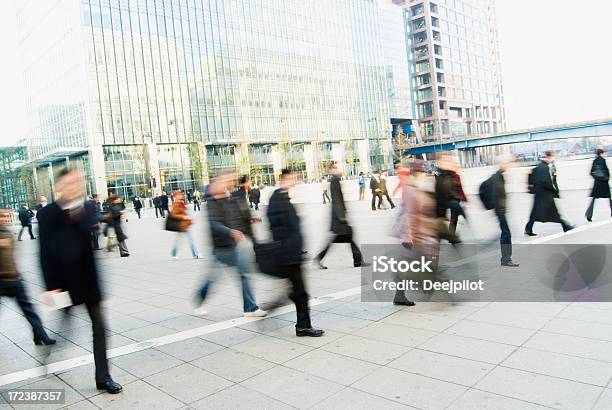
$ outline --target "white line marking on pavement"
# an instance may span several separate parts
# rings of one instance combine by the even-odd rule
[[[292,304],[277,309],[271,314],[263,318],[248,318],[242,317],[192,329],[112,349],[107,352],[109,358],[121,356],[152,348],[169,344],[212,333],[243,325],[249,323],[289,313],[296,310]],[[0,376],[0,386],[50,374],[62,372],[93,363],[93,353],[75,358],[56,362],[45,365]],[[612,223],[612,219],[610,219],[581,226],[570,231],[553,234],[536,239],[520,242],[520,244],[535,244],[547,242],[555,239]],[[361,293],[361,286],[310,299],[310,306],[315,306]],[[464,262],[468,259],[454,262]],[[498,251],[490,251],[491,254]]]
[[[187,330],[156,338],[111,349],[107,353],[109,358],[121,356],[152,348],[177,342],[243,325],[249,323],[281,315],[295,311],[295,306],[287,305],[274,310],[272,314],[261,318],[242,317]],[[89,354],[78,357],[0,376],[0,386],[50,374],[62,372],[93,363],[93,354]],[[355,295],[360,293],[361,286],[314,298],[309,301],[310,306],[315,306]]]

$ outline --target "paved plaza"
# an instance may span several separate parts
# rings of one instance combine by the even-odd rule
[[[131,215],[127,224],[129,259],[101,250],[97,255],[104,287],[113,378],[125,387],[120,395],[101,394],[95,389],[91,350],[91,329],[85,309],[74,309],[68,322],[55,313],[44,313],[44,324],[59,341],[50,352],[32,344],[30,328],[11,300],[3,300],[0,309],[0,388],[65,388],[66,408],[193,409],[278,409],[301,408],[326,409],[451,408],[529,409],[533,408],[612,409],[612,303],[420,303],[414,307],[398,307],[386,303],[360,303],[360,270],[353,267],[348,245],[336,245],[327,256],[328,270],[317,270],[307,262],[305,275],[312,301],[313,325],[327,331],[322,338],[296,338],[294,332],[295,315],[290,306],[274,311],[271,317],[262,320],[242,317],[242,303],[236,273],[227,270],[211,292],[209,314],[205,317],[193,316],[194,294],[206,273],[210,258],[204,212],[195,214],[194,232],[203,259],[192,259],[186,246],[179,250],[179,261],[169,258],[174,234],[161,229],[162,223],[148,208],[140,221]],[[579,228],[567,234],[560,234],[560,226],[536,224],[537,241],[552,243],[609,243],[612,230],[607,204],[602,201],[590,226],[583,220],[587,191],[564,191],[560,211]],[[349,202],[350,216],[359,243],[395,243],[389,234],[398,210],[369,211],[369,202]],[[298,204],[307,240],[307,249],[312,257],[328,238],[329,206],[311,202]],[[458,228],[466,240],[480,240],[498,235],[495,217],[481,208],[474,197],[469,206],[470,224],[461,223]],[[38,266],[36,241],[18,242],[19,264],[31,296],[38,299],[43,288]],[[510,196],[510,222],[515,243],[534,239],[521,235],[531,203],[530,195],[517,193]],[[252,280],[258,302],[263,306],[286,292],[284,282],[253,273]],[[256,234],[263,239],[267,228],[262,224]],[[53,374],[41,376],[45,363]],[[0,401],[0,409],[11,407]]]

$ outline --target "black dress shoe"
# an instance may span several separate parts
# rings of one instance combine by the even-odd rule
[[[318,337],[322,336],[325,332],[323,330],[310,327],[311,328],[297,328],[296,326],[296,336],[301,337]]]
[[[501,262],[501,266],[510,267],[519,267],[519,265],[518,263],[514,263],[511,259],[510,261]]]
[[[323,263],[319,260],[315,260],[315,263],[318,268],[322,270],[324,270],[328,269],[328,267],[322,264]]]
[[[371,263],[363,262],[363,261],[358,263],[354,263],[354,267],[366,267],[371,266]]]
[[[415,302],[404,299],[406,300],[394,300],[393,303],[394,305],[403,306],[415,306]]]
[[[525,231],[524,234],[527,236],[536,236],[538,235],[532,232],[529,232]]]
[[[586,219],[588,222],[592,222],[592,218],[586,217]]]
[[[35,345],[52,345],[56,344],[56,340],[51,338],[47,335],[43,336],[45,337],[35,337],[34,340],[33,339]]]
[[[564,232],[567,232],[575,228],[577,226],[573,225],[567,225],[569,226],[564,226],[563,229]]]
[[[96,386],[98,390],[104,390],[110,394],[116,394],[122,391],[122,386],[114,381],[110,378],[103,382],[96,382]]]

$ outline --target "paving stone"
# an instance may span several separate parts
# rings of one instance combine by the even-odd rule
[[[366,410],[377,409],[394,410],[407,409],[412,408],[384,398],[363,392],[349,387],[335,394],[312,407],[313,409],[324,410],[350,409],[355,410]]]
[[[481,340],[446,334],[438,334],[417,347],[421,349],[469,359],[494,364],[498,364],[510,355],[516,348],[515,346]]]
[[[114,361],[119,367],[140,378],[154,374],[182,364],[183,362],[169,355],[154,349],[145,350],[115,358]]]
[[[112,395],[108,394],[103,394],[95,396],[90,399],[95,405],[103,409],[120,409],[141,410],[158,409],[162,410],[177,409],[185,405],[181,402],[169,395],[143,381],[139,380],[125,385],[124,384],[122,393]]]
[[[497,367],[475,386],[478,389],[554,408],[583,409],[590,409],[595,403],[602,389],[598,387],[538,374],[501,367]]]
[[[384,365],[392,361],[408,351],[409,347],[397,345],[350,335],[339,339],[323,347],[321,349],[331,352],[351,357],[357,359],[381,365]]]
[[[435,332],[386,323],[376,322],[358,330],[353,334],[355,335],[371,339],[412,347],[421,344],[438,333]]]
[[[276,363],[283,363],[291,359],[301,355],[313,349],[312,348],[296,343],[291,342],[264,335],[261,335],[244,342],[233,346],[234,349],[262,359]]]
[[[253,390],[244,387],[239,385],[235,385],[191,404],[189,408],[207,410],[213,409],[220,410],[284,410],[295,409],[293,407]]]
[[[467,386],[472,386],[478,382],[481,378],[494,368],[494,365],[467,359],[417,349],[413,349],[387,365],[389,367],[395,368],[400,370],[425,376]]]
[[[204,339],[223,346],[230,347],[242,343],[246,341],[254,338],[258,336],[257,333],[238,328],[230,328],[222,331],[206,334],[199,337]]]
[[[352,387],[363,391],[372,394],[407,405],[423,409],[444,409],[468,389],[466,387],[418,375],[384,367],[356,382]]]
[[[80,394],[87,398],[92,397],[102,393],[96,388],[95,379],[95,367],[92,363],[85,366],[81,366],[64,372],[58,373],[57,377],[74,389]],[[117,382],[123,385],[130,383],[136,380],[135,376],[116,366],[111,363],[110,372],[113,379]]]
[[[460,319],[451,317],[436,315],[413,313],[407,310],[401,310],[383,319],[382,322],[392,324],[404,326],[431,331],[436,332],[444,331],[459,321]]]
[[[144,380],[162,391],[183,402],[190,403],[217,392],[233,384],[233,383],[193,365],[187,363],[145,378]]]
[[[188,362],[202,357],[223,349],[224,347],[199,338],[193,338],[162,346],[156,347],[156,349],[180,360]]]
[[[553,352],[608,362],[612,362],[612,342],[596,340],[586,338],[543,332],[537,332],[530,340],[525,343],[524,347],[545,351]]]
[[[487,410],[541,410],[548,409],[548,407],[541,406],[534,403],[531,403],[475,389],[471,389],[450,405],[449,409],[456,410],[472,410],[476,409]]]
[[[261,373],[277,365],[276,364],[232,349],[227,348],[213,353],[191,362],[194,365],[219,376],[237,383]]]
[[[252,389],[294,407],[302,409],[308,408],[341,390],[342,386],[332,382],[288,368],[278,366],[245,381],[240,384],[243,386]]]
[[[523,344],[527,340],[537,331],[526,329],[489,323],[477,322],[469,320],[463,320],[446,329],[445,333],[451,334],[459,336],[470,337],[495,342],[519,346]]]
[[[380,366],[372,363],[366,362],[349,357],[321,350],[315,350],[284,363],[284,366],[292,368],[299,371],[308,373],[318,377],[332,381],[336,383],[348,386],[379,368]]]

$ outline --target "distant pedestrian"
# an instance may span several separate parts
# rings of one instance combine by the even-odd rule
[[[57,342],[48,336],[36,311],[28,296],[21,276],[17,269],[17,265],[15,259],[14,239],[13,234],[6,228],[11,220],[11,211],[6,209],[0,209],[0,297],[10,297],[15,299],[23,314],[32,328],[33,334],[33,340],[36,345],[51,345]]]
[[[326,203],[331,201],[331,200],[328,194],[329,183],[327,177],[324,177],[322,180],[322,185],[321,183],[322,190],[322,194],[323,204],[327,204]]]
[[[37,206],[36,205],[36,210],[37,212],[42,208],[47,205],[48,205],[48,200],[46,196],[42,195],[39,198],[39,202]]]
[[[535,222],[552,222],[561,224],[564,232],[566,232],[574,228],[570,223],[562,219],[555,203],[555,199],[560,197],[557,181],[556,168],[554,164],[555,156],[554,151],[546,151],[543,159],[533,170],[530,176],[530,185],[533,185],[534,201],[529,220],[525,227],[525,234],[529,236],[534,236],[533,227]]]
[[[371,206],[373,211],[378,210],[376,209],[381,209],[383,199],[381,185],[381,180],[380,175],[376,169],[372,175],[370,179],[370,188],[372,193],[372,197]]]
[[[391,209],[395,209],[395,205],[388,192],[387,183],[387,179],[388,175],[387,171],[384,171],[380,176],[379,185],[381,196],[381,203],[382,201],[382,197],[386,197],[386,198],[390,205]]]
[[[261,191],[254,183],[249,192],[249,199],[250,207],[256,209],[254,210],[259,210],[260,199],[261,197]]]
[[[74,305],[85,304],[93,332],[93,348],[96,388],[114,394],[122,391],[122,386],[114,381],[110,375],[106,349],[106,327],[101,304],[102,294],[91,242],[91,220],[94,215],[88,215],[88,210],[84,205],[82,200],[85,190],[85,178],[76,170],[62,170],[56,182],[56,190],[62,194],[57,201],[41,209],[39,213],[40,253],[41,266],[47,290],[51,293],[68,292]]]
[[[364,200],[365,196],[366,178],[363,172],[361,172],[360,171],[358,180],[359,192],[359,199],[360,201]]]
[[[162,192],[161,198],[161,202],[162,216],[165,217],[165,213],[166,215],[169,211],[169,198],[166,192]]]
[[[91,222],[92,244],[93,249],[96,250],[102,249],[99,244],[100,225],[102,213],[102,208],[97,194],[93,194],[89,200],[85,202],[85,205],[88,209],[88,215],[91,215]]]
[[[31,240],[36,239],[32,231],[32,218],[34,217],[34,213],[30,208],[29,210],[28,204],[23,203],[18,211],[18,217],[21,224],[21,228],[18,235],[18,241],[22,241],[21,237],[22,237],[23,232],[27,227]]]
[[[178,259],[177,252],[179,243],[183,238],[187,238],[193,258],[198,258],[200,257],[199,253],[189,229],[192,224],[192,220],[187,214],[186,206],[183,193],[179,191],[176,191],[175,198],[171,211],[168,216],[168,220],[172,219],[176,221],[178,227],[176,234],[175,242],[171,251],[171,255],[174,259]]]
[[[130,254],[126,242],[127,237],[124,232],[122,224],[122,217],[125,206],[121,198],[117,195],[113,195],[109,198],[108,217],[108,224],[113,230],[118,244],[121,258],[130,256]],[[112,248],[112,241],[109,242]]]
[[[333,243],[349,243],[351,248],[353,259],[353,267],[368,266],[364,261],[360,250],[353,238],[353,230],[348,221],[347,216],[347,211],[341,186],[340,179],[342,172],[338,164],[333,164],[330,170],[332,175],[330,184],[332,209],[331,214],[331,231],[333,235],[330,242],[325,247],[315,258],[315,262],[320,269],[328,269],[322,262],[329,249]]]
[[[164,212],[162,206],[162,201],[161,196],[157,196],[153,198],[153,205],[155,209],[155,214],[157,219],[161,216],[163,218],[165,217]]]
[[[300,337],[304,336],[317,337],[324,335],[324,331],[312,327],[308,303],[309,298],[304,281],[301,267],[303,259],[303,237],[302,237],[299,217],[289,198],[289,191],[296,183],[296,175],[288,169],[283,169],[281,173],[280,187],[271,195],[267,211],[267,216],[274,241],[280,242],[282,259],[277,262],[282,266],[292,287],[289,297],[295,303],[297,319],[295,327],[296,331],[296,336]]]
[[[593,214],[595,202],[596,198],[603,198],[608,199],[612,213],[612,202],[609,184],[610,173],[605,158],[605,151],[602,149],[597,149],[596,154],[597,155],[592,164],[590,173],[594,180],[593,188],[591,194],[592,200],[585,214],[587,221],[591,222]]]
[[[138,219],[141,219],[141,210],[143,207],[143,205],[141,199],[137,196],[135,197],[134,197],[132,201],[135,212],[137,213]]]
[[[196,189],[193,194],[193,210],[196,211],[201,211],[201,194],[199,190],[197,189]]]
[[[460,205],[462,189],[459,185],[459,181],[455,172],[456,166],[453,158],[447,154],[443,154],[438,158],[437,169],[437,173],[435,177],[435,188],[436,210],[438,221],[439,239],[445,239],[452,243],[460,243],[459,237],[456,233],[456,226],[458,214],[463,212]],[[448,220],[448,211],[451,210],[451,219],[449,224]]]

